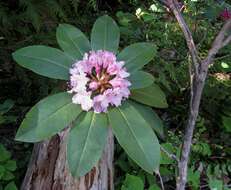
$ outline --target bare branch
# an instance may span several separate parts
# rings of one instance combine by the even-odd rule
[[[222,47],[224,47],[228,45],[231,41],[231,36],[227,37],[226,41],[225,39],[222,45]]]
[[[207,58],[205,60],[206,64],[210,64],[213,60],[215,56],[221,48],[222,48],[227,45],[228,45],[228,44],[231,40],[231,35],[229,36],[225,39],[226,33],[228,31],[231,29],[231,20],[230,18],[222,28],[217,36],[214,41],[212,45],[212,48],[209,50]]]
[[[191,55],[194,66],[194,69],[197,75],[198,72],[198,68],[197,68],[200,62],[200,59],[198,55],[198,50],[197,52],[196,46],[193,39],[192,34],[180,11],[177,5],[175,0],[168,0],[168,5],[170,9],[171,9],[177,20],[181,29],[182,30],[185,37],[188,48]]]

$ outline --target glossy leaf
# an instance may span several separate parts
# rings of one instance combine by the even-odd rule
[[[150,86],[145,88],[134,90],[131,91],[131,95],[130,98],[139,102],[153,107],[160,108],[164,108],[168,107],[167,100],[166,102],[166,97],[164,93],[160,88],[158,85],[154,84]]]
[[[63,49],[63,51],[67,53],[75,59],[82,59],[82,58],[84,55],[84,53],[90,51],[91,47],[90,48],[90,44],[87,38],[80,30],[73,26],[68,24],[60,24],[57,29],[56,35],[59,46]]]
[[[151,43],[146,43],[142,42],[140,43],[136,43],[131,45],[127,47],[121,52],[117,55],[118,60],[125,61],[125,66],[130,73],[134,72],[140,69],[145,65],[152,60],[155,55],[156,51],[156,47],[155,45]]]
[[[154,77],[150,74],[146,72],[142,71],[137,71],[133,73],[132,72],[129,78],[128,79],[131,83],[132,84],[130,88],[131,89],[137,89],[146,87],[151,85],[154,81]]]
[[[50,78],[68,80],[69,78],[69,69],[73,63],[75,61],[61,51],[57,49],[45,46],[39,45],[35,45],[37,46],[29,46],[18,50],[13,53],[13,57],[16,62],[20,65],[26,68],[31,70],[36,73]]]
[[[142,104],[137,103],[133,101],[130,102],[142,116],[145,120],[152,128],[161,138],[164,138],[164,128],[162,120],[159,117],[151,108]]]
[[[119,143],[124,149],[129,156],[141,167],[146,171],[151,174],[158,169],[159,165],[160,157],[160,148],[158,140],[150,126],[148,124],[136,109],[127,100],[122,106],[115,108],[111,109],[108,114],[109,118],[110,124],[117,139]]]
[[[79,105],[72,103],[71,95],[65,92],[63,93],[59,93],[45,98],[39,102],[28,112],[19,129],[16,136],[16,140],[27,142],[37,142],[46,139],[59,132],[70,124],[82,111]]]
[[[70,133],[68,141],[67,150],[67,157],[69,165],[70,170],[73,176],[79,177],[84,175],[92,169],[92,168],[97,162],[100,158],[104,148],[106,142],[108,131],[108,125],[107,118],[105,114],[97,114],[91,111],[85,114],[80,116],[76,121]]]
[[[119,28],[114,20],[110,17],[106,15],[99,17],[94,24],[91,35],[91,46],[93,50],[106,50],[111,51],[115,53],[117,52],[119,44],[120,33]]]

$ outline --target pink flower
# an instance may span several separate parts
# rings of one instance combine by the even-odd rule
[[[222,19],[226,21],[226,20],[231,19],[231,10],[230,10],[227,8],[226,8],[221,12],[220,16]]]
[[[112,88],[121,87],[127,87],[131,85],[131,83],[123,78],[122,78],[118,76],[116,77],[108,82],[110,82],[110,84],[114,87]]]
[[[102,94],[95,96],[93,99],[93,106],[94,110],[96,113],[105,112],[107,111],[107,107],[109,106],[109,102],[106,96],[105,95],[104,93],[103,95]]]
[[[83,93],[78,93],[73,96],[72,101],[72,102],[76,104],[80,104],[82,109],[86,111],[88,111],[92,108],[93,104],[93,102],[91,98],[90,99],[90,94],[85,92],[81,92]]]
[[[69,93],[73,93],[72,102],[76,104],[80,104],[83,110],[88,111],[92,108],[96,113],[107,112],[109,106],[120,106],[123,100],[127,99],[129,97],[130,93],[129,87],[131,84],[126,78],[130,75],[123,66],[124,66],[125,62],[121,61],[117,61],[114,53],[107,51],[100,50],[98,51],[92,51],[84,55],[83,59],[73,64],[73,66],[70,70],[70,88]]]

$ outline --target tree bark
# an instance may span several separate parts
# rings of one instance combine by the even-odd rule
[[[113,190],[113,164],[114,144],[113,135],[110,129],[106,145],[101,159],[98,163],[89,173],[82,177],[78,179],[72,177],[68,169],[66,157],[66,145],[69,128],[58,135],[55,136],[50,140],[39,143],[35,145],[33,151],[30,163],[29,164],[27,172],[20,190]]]
[[[208,67],[206,67],[202,74],[200,72],[200,77],[196,76],[193,80],[193,82],[191,92],[190,108],[187,123],[187,125],[184,137],[183,145],[182,149],[180,162],[178,164],[179,171],[179,175],[177,179],[177,190],[184,190],[187,180],[188,165],[190,152],[192,143],[193,133],[195,128],[196,120],[198,116],[199,108],[203,90],[205,84],[205,80],[207,75]]]

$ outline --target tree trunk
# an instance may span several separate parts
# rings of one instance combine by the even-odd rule
[[[199,108],[202,96],[203,89],[204,87],[208,69],[207,65],[201,72],[199,76],[194,78],[193,84],[191,88],[191,92],[190,109],[187,124],[185,133],[184,138],[180,161],[178,164],[179,177],[177,179],[177,190],[184,190],[187,181],[188,165],[191,148],[192,143],[193,133],[195,128],[196,122],[198,116]]]
[[[55,136],[50,140],[36,144],[34,147],[30,163],[29,164],[27,172],[20,190],[113,190],[113,162],[114,144],[113,135],[110,129],[107,143],[100,161],[98,163],[89,173],[82,177],[78,179],[73,178],[70,173],[68,169],[66,158],[66,147],[67,135],[69,130],[67,129],[59,135]]]

